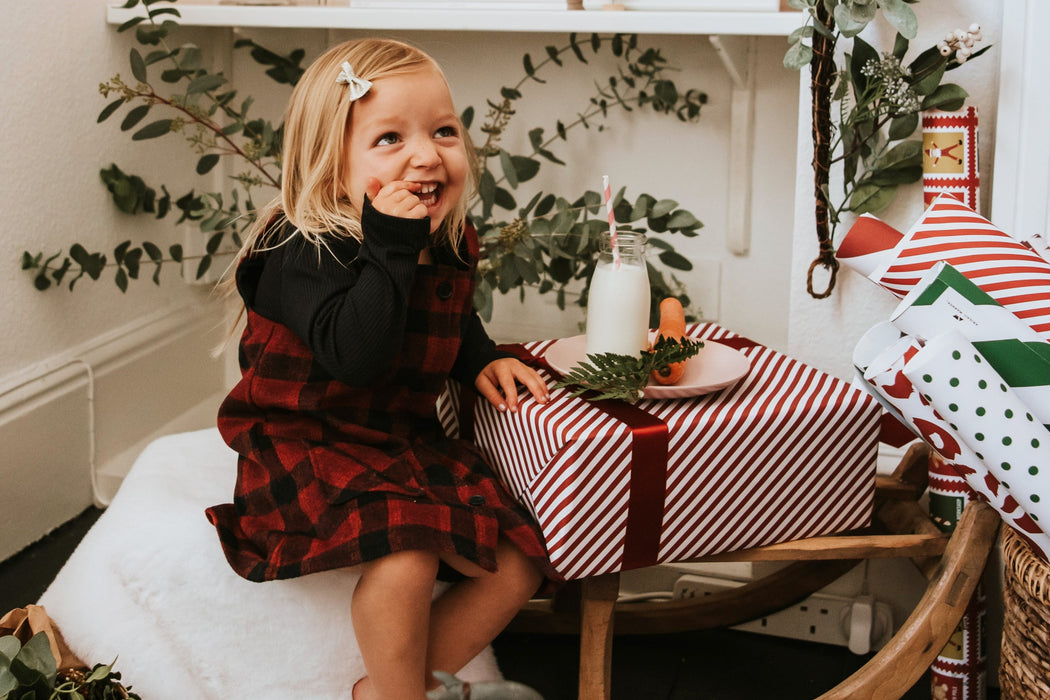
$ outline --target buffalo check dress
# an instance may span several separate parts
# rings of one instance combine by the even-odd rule
[[[471,388],[482,367],[500,356],[471,306],[479,242],[469,226],[461,260],[449,249],[431,251],[436,264],[423,266],[416,261],[428,238],[429,220],[409,220],[380,214],[367,201],[362,219],[364,243],[342,236],[319,249],[298,237],[243,259],[237,270],[237,285],[248,313],[239,353],[242,378],[219,408],[218,425],[224,440],[240,455],[233,503],[207,509],[230,565],[240,576],[253,581],[280,579],[363,563],[403,549],[458,554],[491,571],[496,569],[495,548],[501,535],[517,546],[553,581],[561,579],[551,566],[537,524],[507,492],[472,443],[446,438],[436,415],[436,401],[450,375]]]

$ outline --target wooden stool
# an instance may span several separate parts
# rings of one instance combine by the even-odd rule
[[[846,700],[852,698],[899,699],[926,671],[955,630],[980,579],[1001,522],[996,511],[986,503],[969,502],[951,536],[940,531],[917,501],[926,488],[929,452],[925,444],[912,446],[892,476],[877,478],[874,525],[863,531],[806,539],[706,557],[695,561],[792,561],[788,566],[742,587],[696,599],[618,604],[619,572],[572,581],[552,600],[531,602],[511,624],[514,631],[537,633],[580,633],[579,700],[609,700],[613,630],[629,634],[657,634],[730,626],[761,617],[795,604],[846,573],[863,559],[910,557],[929,583],[924,595],[894,637],[861,669],[821,696],[820,700]]]

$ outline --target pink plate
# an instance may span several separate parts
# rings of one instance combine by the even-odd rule
[[[664,399],[697,396],[722,389],[741,379],[749,370],[750,362],[746,355],[735,349],[706,338],[700,352],[686,361],[685,371],[681,379],[673,385],[662,385],[652,382],[644,389],[644,398]],[[586,358],[586,335],[579,335],[557,340],[546,350],[544,357],[553,369],[564,375],[568,373]]]

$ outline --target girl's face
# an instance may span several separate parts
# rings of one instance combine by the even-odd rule
[[[400,182],[412,183],[410,190],[426,207],[431,233],[436,231],[445,217],[455,209],[464,193],[469,171],[469,163],[460,125],[447,85],[437,69],[429,66],[407,74],[382,78],[375,81],[368,93],[354,104],[351,118],[347,151],[349,169],[347,186],[353,203],[361,211],[368,178],[377,178],[383,187]]]

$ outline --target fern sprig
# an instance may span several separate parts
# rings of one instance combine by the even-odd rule
[[[590,354],[559,381],[554,384],[555,388],[572,388],[571,396],[578,396],[587,392],[597,392],[584,397],[591,400],[618,399],[632,403],[642,398],[644,390],[648,384],[651,372],[676,362],[681,362],[699,353],[704,345],[703,341],[691,338],[675,339],[660,337],[651,350],[644,350],[637,356],[612,353]]]

